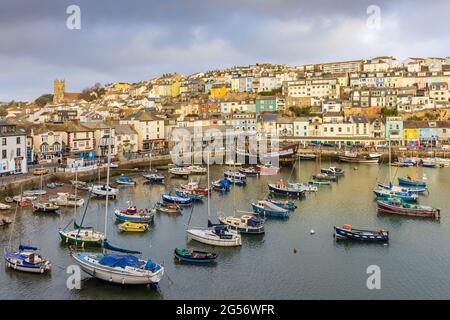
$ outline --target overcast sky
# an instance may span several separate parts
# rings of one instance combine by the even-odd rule
[[[44,93],[52,93],[54,78],[65,78],[67,92],[77,92],[98,82],[103,84],[118,81],[134,82],[149,79],[160,74],[175,71],[185,74],[212,69],[263,62],[296,65],[349,59],[368,58],[378,55],[393,55],[403,60],[410,56],[449,56],[450,0],[406,0],[400,1],[356,0],[352,1],[324,0],[307,1],[293,0],[225,0],[187,0],[173,1],[131,0],[123,1],[101,0],[41,0],[37,1],[15,0],[0,0],[0,101],[19,100],[32,100]],[[66,27],[67,7],[74,4],[81,8],[81,30],[70,30]],[[367,8],[371,5],[379,5],[381,17],[379,28],[367,24],[368,17]]]

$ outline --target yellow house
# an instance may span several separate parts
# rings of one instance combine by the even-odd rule
[[[403,138],[405,142],[409,145],[416,144],[414,143],[410,143],[413,142],[419,141],[420,136],[419,133],[419,129],[415,128],[403,128]]]
[[[226,96],[227,94],[227,87],[224,85],[216,85],[212,87],[211,86],[210,93],[211,98],[222,98]]]
[[[172,83],[171,88],[171,95],[172,97],[176,97],[180,95],[180,80],[177,78],[174,79],[176,80]]]
[[[113,88],[114,88],[115,91],[123,91],[121,92],[128,91],[131,87],[131,85],[127,83],[122,82],[119,82],[115,83]]]

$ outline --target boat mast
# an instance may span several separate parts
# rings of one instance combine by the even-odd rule
[[[207,197],[208,199],[207,204],[208,218],[210,215],[210,188],[211,190],[210,183],[210,167],[209,169],[210,161],[210,150],[208,150],[207,157],[207,181],[208,191]]]
[[[77,195],[78,183],[77,176],[78,166],[76,166],[75,171],[75,198],[74,215],[74,222],[76,222],[77,205]]]
[[[389,129],[388,131],[389,135],[388,139],[388,143],[389,165],[389,183],[392,183],[391,165],[391,128],[389,125]]]
[[[105,209],[105,229],[104,234],[106,240],[107,228],[107,224],[108,208],[108,204],[109,196],[108,191],[110,179],[109,180],[110,174],[110,170],[111,150],[112,130],[111,126],[110,128],[109,126],[109,134],[108,145],[107,164],[106,192]]]

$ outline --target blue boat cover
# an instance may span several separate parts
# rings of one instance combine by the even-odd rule
[[[21,251],[28,250],[32,250],[34,251],[39,249],[36,247],[21,245],[20,244],[19,249]]]
[[[224,188],[230,187],[231,183],[231,182],[225,179],[223,179],[219,181],[219,185]]]
[[[161,268],[161,266],[160,265],[155,263],[150,259],[148,259],[146,263],[145,268],[146,270],[150,270],[154,272],[160,270]]]
[[[259,225],[264,222],[264,219],[253,216],[248,220],[247,225],[248,223],[248,227],[249,226],[255,227]]]
[[[114,254],[112,255],[108,255],[103,257],[99,262],[101,265],[113,267],[121,267],[123,268],[128,266],[131,267],[139,268],[143,266],[145,262],[132,255],[124,255]]]

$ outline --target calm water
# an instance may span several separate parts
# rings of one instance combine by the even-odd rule
[[[356,171],[353,165],[339,164],[347,173],[338,183],[320,188],[318,194],[310,194],[298,203],[298,207],[288,220],[269,220],[266,225],[266,234],[262,236],[243,236],[243,245],[239,248],[213,248],[219,255],[217,264],[208,266],[179,264],[174,262],[172,252],[176,246],[190,246],[200,249],[213,249],[193,241],[187,242],[185,230],[191,209],[184,209],[183,215],[173,216],[158,214],[149,231],[142,234],[124,234],[119,232],[113,220],[112,209],[127,206],[126,201],[131,200],[140,207],[152,205],[164,191],[186,181],[182,179],[168,179],[166,186],[147,186],[138,175],[139,184],[135,187],[122,187],[118,199],[110,202],[111,208],[108,221],[108,237],[112,243],[141,251],[154,260],[165,264],[166,276],[157,288],[135,287],[121,287],[86,277],[80,290],[68,290],[65,285],[67,276],[63,268],[73,263],[66,247],[60,243],[58,229],[67,225],[73,217],[73,209],[63,209],[59,217],[35,215],[27,208],[18,213],[13,240],[16,246],[20,243],[38,245],[54,265],[51,274],[42,276],[16,272],[5,268],[3,260],[0,275],[0,298],[19,299],[289,299],[450,299],[450,249],[449,197],[450,181],[449,169],[424,169],[430,188],[430,195],[420,197],[420,203],[433,205],[442,208],[440,223],[435,221],[377,214],[372,192],[377,179],[386,179],[388,170],[386,166],[360,165]],[[232,191],[228,194],[212,193],[211,217],[220,212],[231,212],[234,202],[237,209],[250,210],[249,202],[265,197],[267,193],[267,182],[277,178],[273,177],[248,178],[247,187],[235,187],[235,198]],[[333,226],[351,222],[353,226],[383,228],[390,230],[391,240],[389,244],[335,243],[332,234]],[[306,181],[316,168],[314,162],[303,162],[294,168],[284,168],[279,177],[287,178],[292,175],[293,180]],[[86,222],[100,230],[104,229],[104,200],[91,200]],[[366,267],[373,264],[381,266],[381,290],[367,290],[366,285]],[[204,226],[207,222],[207,202],[195,205],[191,225]],[[1,250],[7,246],[11,227],[0,229]],[[223,167],[211,167],[211,180],[222,177]],[[401,168],[398,175],[413,173],[413,169]],[[315,229],[316,234],[310,235],[310,229]],[[200,182],[206,186],[206,176]]]

